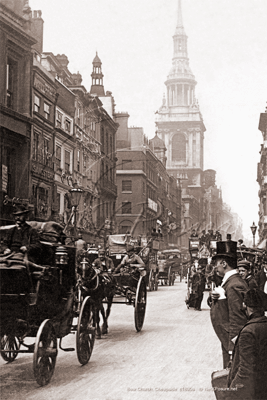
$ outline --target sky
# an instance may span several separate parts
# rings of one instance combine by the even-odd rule
[[[243,219],[243,233],[248,239],[252,238],[250,227],[254,220],[257,225],[259,206],[257,175],[257,164],[260,159],[259,151],[263,138],[258,128],[260,113],[264,112],[267,105],[267,0],[182,0],[182,10],[184,27],[188,38],[188,54],[192,71],[197,81],[196,94],[206,128],[204,146],[204,168],[217,170],[216,185],[222,188],[222,199]],[[173,38],[176,25],[178,0],[46,0],[29,0],[32,10],[41,10],[44,21],[44,50],[58,54],[66,54],[69,60],[69,70],[73,73],[79,71],[82,75],[84,85],[89,92],[91,84],[92,62],[97,50],[102,63],[105,90],[111,91],[115,99],[116,112],[128,112],[130,116],[129,125],[143,127],[146,135],[150,138],[155,135],[155,113],[161,105],[167,76],[172,65],[173,49]]]

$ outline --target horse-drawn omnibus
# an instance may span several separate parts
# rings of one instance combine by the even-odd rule
[[[95,329],[93,325],[93,307],[90,297],[86,296],[83,300],[80,295],[81,287],[79,282],[77,282],[75,269],[76,249],[65,245],[61,242],[59,232],[64,230],[61,226],[53,222],[41,223],[32,221],[27,223],[39,228],[41,241],[41,252],[40,256],[42,263],[37,264],[28,260],[27,254],[13,253],[6,255],[1,254],[0,263],[0,278],[1,282],[0,309],[1,355],[5,361],[10,362],[14,361],[19,353],[33,353],[33,370],[36,381],[41,386],[48,384],[54,372],[59,347],[62,351],[74,351],[75,348],[62,348],[62,339],[68,334],[76,331],[76,349],[79,362],[83,365],[89,362],[93,349],[95,338]],[[12,226],[0,227],[2,235],[6,233]],[[27,344],[26,339],[31,338],[31,344]]]

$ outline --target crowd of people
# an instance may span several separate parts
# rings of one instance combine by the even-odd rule
[[[191,290],[191,304],[196,310],[200,310],[206,283],[211,286],[208,301],[210,308],[210,316],[213,329],[221,343],[223,366],[225,370],[225,390],[221,391],[220,399],[260,400],[267,399],[267,318],[264,314],[267,310],[267,254],[262,257],[261,264],[256,267],[242,241],[236,242],[232,241],[229,234],[226,241],[217,240],[209,231],[209,240],[216,240],[216,250],[210,258],[203,254],[203,247],[208,250],[208,241],[203,239],[204,231],[200,242],[200,258],[190,268],[189,275]]]

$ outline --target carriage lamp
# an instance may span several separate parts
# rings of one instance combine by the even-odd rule
[[[83,257],[83,258],[80,264],[82,265],[82,276],[84,280],[86,277],[86,271],[88,270],[89,266],[89,264],[86,258],[87,257]]]
[[[253,247],[255,247],[255,235],[257,230],[257,226],[255,224],[253,220],[253,223],[251,227],[250,227],[253,237]]]
[[[61,246],[56,248],[55,257],[55,262],[60,269],[60,285],[62,285],[62,268],[59,266],[67,265],[68,263],[68,253],[65,247]]]
[[[68,253],[65,247],[61,246],[56,248],[55,256],[55,260],[56,264],[63,265],[67,265],[68,263]]]

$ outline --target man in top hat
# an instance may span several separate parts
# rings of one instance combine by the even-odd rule
[[[7,255],[12,252],[19,253],[27,253],[30,261],[38,262],[40,257],[40,253],[42,248],[39,240],[39,236],[36,229],[32,228],[26,221],[26,215],[30,212],[27,208],[22,205],[19,206],[17,206],[16,210],[13,214],[15,219],[16,226],[9,230],[6,238],[4,242],[5,246],[4,254]]]
[[[217,242],[217,254],[213,258],[219,275],[223,277],[221,286],[215,288],[211,295],[212,299],[211,310],[211,321],[215,332],[221,342],[223,358],[223,367],[226,368],[229,364],[234,346],[232,339],[237,336],[241,328],[245,325],[247,318],[243,306],[244,296],[248,289],[247,285],[238,273],[237,268],[237,243],[232,241],[228,237],[228,240],[224,242]]]
[[[247,284],[249,289],[257,288],[258,286],[252,274],[252,266],[250,262],[244,259],[245,260],[240,260],[237,265],[240,276],[244,279]]]
[[[251,289],[245,294],[244,301],[248,321],[240,332],[236,340],[233,355],[233,360],[229,374],[228,381],[228,386],[230,389],[227,393],[226,399],[255,400],[266,400],[267,396],[267,317],[264,316],[263,304],[261,295],[258,289]]]
[[[130,264],[140,264],[144,266],[146,266],[145,265],[141,257],[136,254],[135,253],[135,249],[133,245],[128,244],[126,248],[127,253],[124,257],[119,265],[115,268],[114,273],[118,273],[119,272],[121,268]]]

